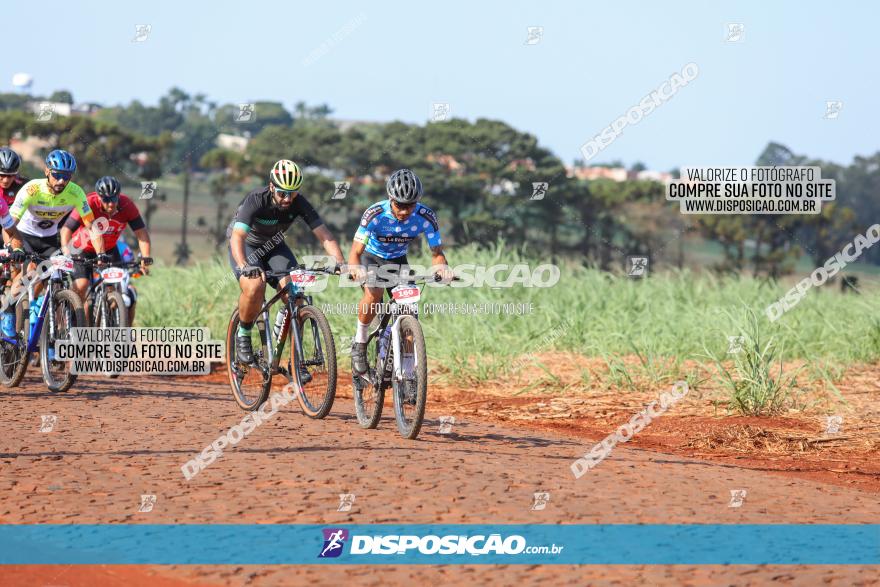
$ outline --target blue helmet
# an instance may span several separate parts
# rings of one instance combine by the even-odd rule
[[[65,150],[57,149],[49,153],[45,161],[48,168],[53,171],[59,171],[72,173],[76,171],[77,166],[74,156]]]

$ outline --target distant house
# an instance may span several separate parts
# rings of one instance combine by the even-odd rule
[[[73,106],[72,111],[74,113],[82,115],[93,115],[103,108],[101,105],[96,103],[81,103]]]
[[[529,171],[535,171],[536,167],[534,161],[530,158],[526,158],[522,159],[517,159],[513,160],[508,164],[507,169],[515,172],[518,168],[522,167]]]
[[[28,102],[28,105],[32,112],[39,117],[45,117],[46,119],[50,119],[52,115],[66,116],[71,116],[72,108],[71,104],[61,102],[37,101]]]
[[[636,173],[636,179],[643,180],[656,181],[661,183],[668,184],[673,180],[672,173],[647,170],[644,170]]]
[[[241,153],[245,152],[249,139],[246,137],[223,133],[219,133],[216,140],[216,145],[221,148],[230,150]]]
[[[655,181],[667,184],[673,179],[671,173],[647,170],[639,171],[629,171],[622,167],[566,167],[567,175],[569,177],[587,181],[601,179],[607,179],[618,182],[630,180],[638,180]]]
[[[447,170],[460,173],[463,172],[463,166],[452,155],[444,154],[430,154],[425,157],[428,162],[436,163],[440,166]]]
[[[619,182],[628,180],[628,173],[626,169],[621,167],[566,167],[568,177],[573,177],[577,179],[591,181],[589,180],[608,179]]]
[[[22,138],[19,133],[11,139],[9,146],[17,152],[23,160],[27,161],[41,168],[44,163],[44,157],[52,143],[50,140],[33,136]]]

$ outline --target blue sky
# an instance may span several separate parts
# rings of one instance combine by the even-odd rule
[[[375,5],[358,2],[251,2],[41,2],[39,7],[18,1],[4,8],[4,22],[21,23],[0,73],[3,91],[11,91],[11,75],[19,70],[34,75],[34,93],[69,88],[77,99],[112,104],[137,99],[152,104],[174,84],[221,102],[246,102],[259,99],[330,104],[335,117],[360,120],[425,122],[433,102],[449,102],[454,116],[497,118],[531,133],[568,163],[580,157],[579,147],[688,62],[698,63],[700,76],[638,124],[630,127],[594,161],[643,161],[651,168],[752,163],[768,141],[775,140],[802,154],[842,163],[880,149],[880,124],[876,96],[880,95],[878,9],[866,3],[770,2],[707,3],[571,2],[387,2]],[[844,102],[837,120],[823,119],[826,99]],[[727,23],[743,23],[743,41],[726,43]],[[525,44],[528,26],[544,26],[543,40],[534,46]],[[153,25],[146,42],[132,43],[136,23]],[[330,46],[312,62],[308,59],[324,42]],[[52,30],[58,30],[59,47],[51,46]],[[332,38],[347,25],[351,32]]]

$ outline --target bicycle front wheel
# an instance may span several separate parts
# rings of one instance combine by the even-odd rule
[[[226,343],[226,360],[230,386],[236,403],[244,410],[255,411],[265,402],[268,397],[272,379],[272,375],[267,362],[268,353],[267,348],[266,325],[262,315],[258,316],[251,333],[251,340],[255,362],[249,364],[241,363],[236,357],[236,338],[240,321],[237,307],[232,314],[227,332]]]
[[[392,386],[396,420],[400,434],[407,439],[415,439],[418,435],[423,421],[427,396],[427,361],[425,341],[420,323],[414,316],[403,316],[399,322],[400,342],[400,378],[396,372],[392,378]]]
[[[28,332],[28,317],[27,300],[23,298],[18,301],[15,307],[16,335],[16,343],[4,340],[0,344],[0,384],[7,387],[15,387],[20,385],[28,366],[28,354],[26,353]]]
[[[103,306],[103,311],[105,315],[102,326],[116,328],[126,328],[129,326],[128,321],[128,310],[125,305],[123,297],[119,291],[106,291]],[[107,373],[108,378],[118,378],[120,373]]]
[[[54,315],[52,323],[44,322],[40,338],[40,359],[43,378],[49,390],[55,392],[67,391],[77,379],[77,375],[72,373],[72,361],[55,361],[54,351],[56,341],[70,340],[70,329],[86,326],[82,302],[77,294],[70,290],[60,290],[52,296]]]
[[[302,357],[298,359],[291,329],[291,375],[298,384],[301,390],[297,397],[304,413],[310,417],[318,419],[323,418],[330,412],[334,401],[337,383],[337,368],[335,343],[328,320],[321,310],[313,306],[308,305],[298,309],[298,323],[302,349]]]

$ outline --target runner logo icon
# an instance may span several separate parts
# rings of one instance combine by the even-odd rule
[[[349,536],[348,530],[339,528],[322,529],[324,540],[322,550],[319,555],[319,558],[334,558],[338,557],[342,554],[344,544]]]

